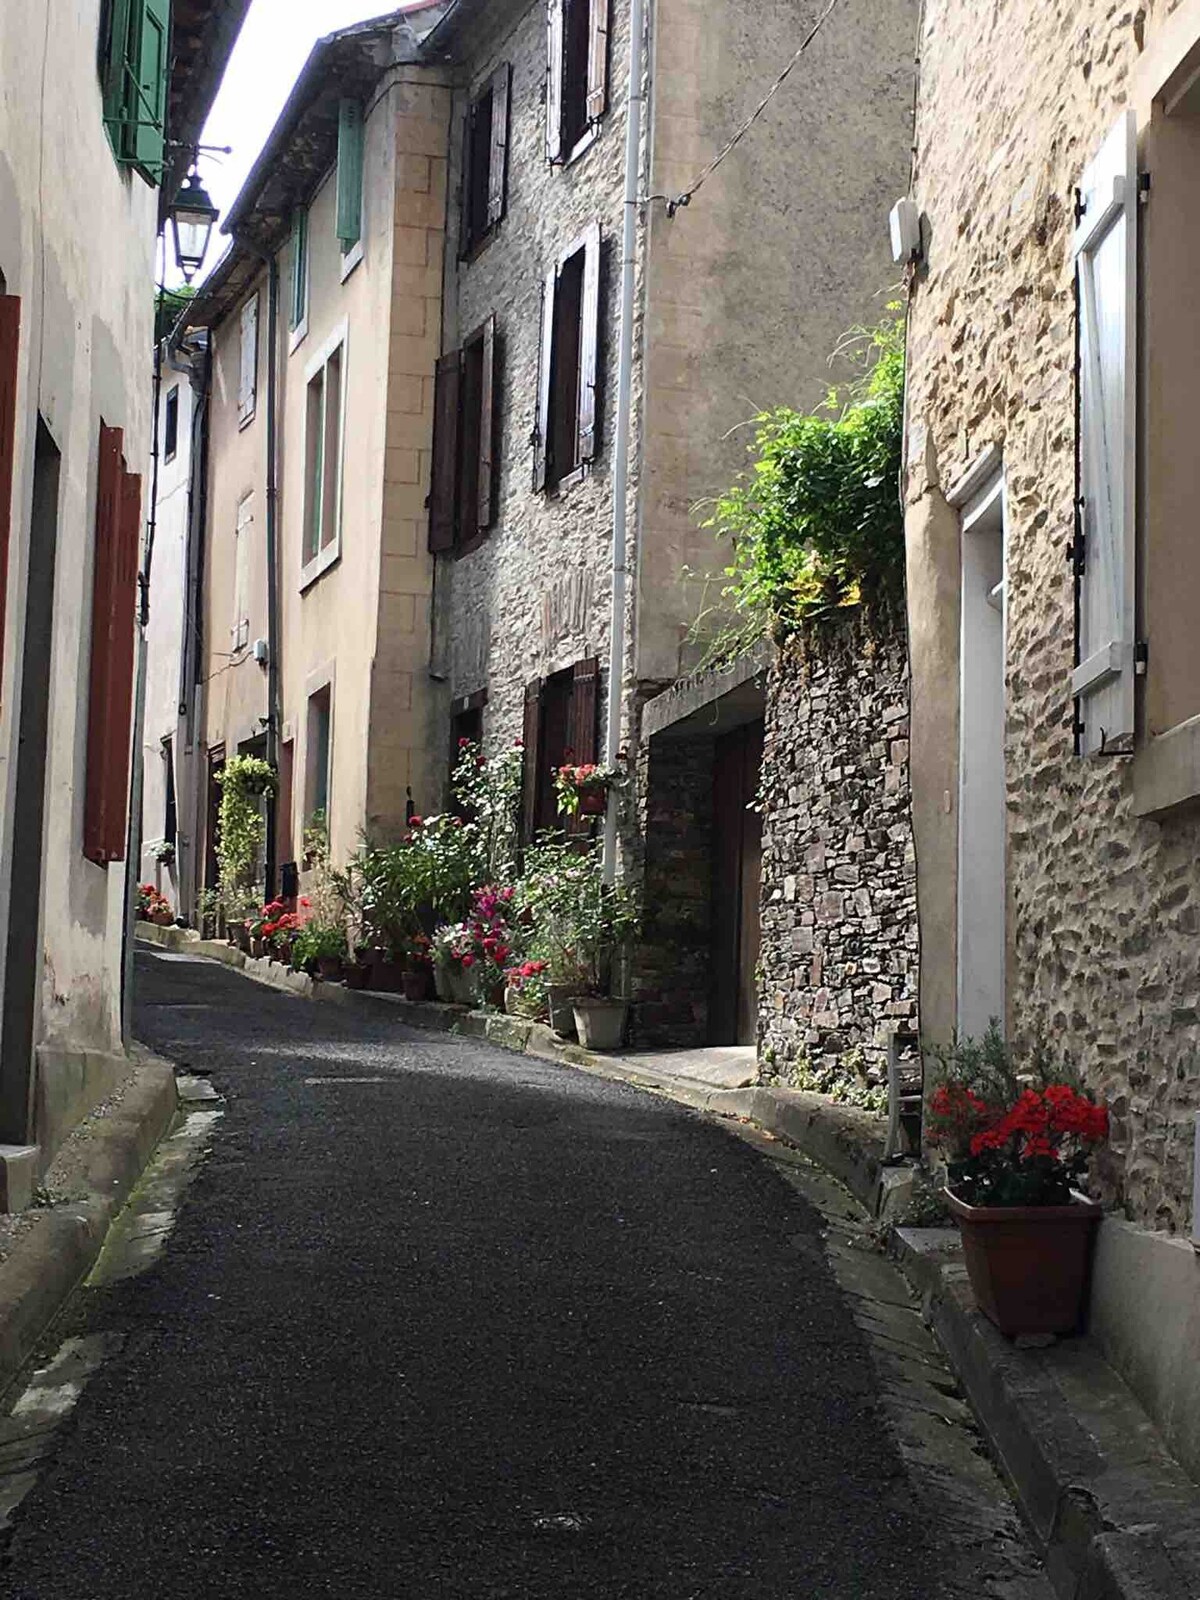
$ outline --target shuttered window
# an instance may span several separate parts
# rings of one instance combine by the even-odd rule
[[[101,866],[124,858],[125,849],[136,614],[137,571],[141,517],[141,476],[128,472],[122,454],[122,430],[101,425],[97,488],[88,702],[87,760],[84,814],[84,856]]]
[[[1076,533],[1072,549],[1076,591],[1076,665],[1072,678],[1079,750],[1086,754],[1128,748],[1134,733],[1135,639],[1135,437],[1137,210],[1136,122],[1131,111],[1123,116],[1080,179],[1074,240],[1078,333],[1078,495]]]
[[[563,818],[559,813],[554,781],[555,771],[564,764],[584,765],[597,760],[599,684],[599,660],[591,656],[562,671],[528,684],[525,692],[522,821],[523,837],[527,843],[541,830],[556,829],[571,834],[587,834],[592,828],[590,817]]]
[[[463,257],[470,255],[486,240],[503,217],[506,199],[508,134],[511,68],[505,63],[495,70],[483,92],[470,103],[464,121],[463,170],[460,252]]]
[[[548,0],[547,25],[547,155],[552,162],[568,161],[585,147],[607,111],[609,0]]]
[[[258,297],[257,292],[242,308],[240,316],[238,413],[239,426],[244,426],[252,419],[256,411],[258,338]]]
[[[235,534],[234,590],[231,630],[231,649],[235,653],[248,646],[250,633],[250,579],[252,560],[254,517],[254,494],[245,495],[238,504]]]
[[[496,320],[493,315],[470,336],[462,348],[439,359],[436,371],[434,444],[430,504],[429,548],[435,553],[467,554],[478,546],[494,522],[499,466],[495,395],[497,347]]]
[[[291,291],[289,313],[289,328],[294,333],[306,326],[308,311],[308,289],[309,271],[308,248],[308,209],[302,206],[296,209],[293,217],[291,239]]]
[[[364,133],[363,110],[361,103],[353,99],[343,99],[339,106],[336,200],[336,230],[343,256],[347,255],[362,238],[363,173],[364,163]]]
[[[601,235],[596,223],[562,255],[544,284],[538,406],[535,436],[534,489],[554,488],[595,459],[598,447],[599,320]]]
[[[17,296],[0,295],[0,698],[3,693],[3,671],[7,586],[16,440],[18,366],[20,322],[20,300]]]
[[[325,353],[319,354],[309,366],[306,396],[304,534],[302,584],[307,584],[336,559],[340,552],[346,387],[345,360],[346,346],[344,324]]]
[[[170,0],[110,0],[105,18],[105,35],[101,43],[101,67],[105,124],[117,161],[134,166],[149,183],[158,184],[162,173],[169,60]]]

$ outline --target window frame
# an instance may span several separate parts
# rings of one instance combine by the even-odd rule
[[[493,312],[465,339],[461,347],[439,358],[435,375],[435,417],[431,477],[429,551],[459,559],[481,547],[496,524],[500,462],[500,436],[497,404],[499,345],[496,316]],[[471,417],[467,416],[469,366],[479,354],[478,411]],[[465,477],[465,456],[473,445],[474,461],[471,477]],[[474,486],[470,497],[463,492],[467,483]],[[464,514],[467,509],[474,512],[468,524]]]
[[[165,154],[165,131],[171,52],[171,8],[169,0],[109,0],[102,13],[98,55],[105,131],[118,165],[131,167],[153,188],[161,183]],[[142,56],[152,35],[161,40],[154,84],[147,85]],[[141,113],[148,109],[151,115],[145,119]]]
[[[334,762],[336,668],[331,664],[310,675],[305,684],[304,713],[304,770],[301,819],[301,843],[317,810],[324,810],[328,838],[331,823]],[[324,768],[325,774],[324,807],[316,806],[316,772],[313,765],[314,703],[323,697],[326,703]]]
[[[507,193],[512,67],[509,62],[497,66],[468,102],[463,121],[459,251],[459,260],[471,261],[480,253],[499,228],[507,209]],[[483,103],[491,98],[485,164],[486,181],[480,186],[478,169],[482,153],[477,136],[477,122]],[[482,198],[482,218],[475,216],[475,200]]]
[[[581,157],[597,139],[608,111],[609,45],[611,26],[611,0],[548,0],[547,17],[546,157],[552,165],[568,166]],[[587,46],[586,69],[578,87],[569,80],[570,29],[568,12],[579,5],[587,5]],[[568,91],[581,95],[582,130],[567,147]]]
[[[303,477],[301,508],[301,565],[299,589],[302,593],[341,558],[344,515],[344,471],[348,357],[348,321],[343,319],[307,363],[304,370],[304,428],[301,454]],[[310,426],[309,391],[312,384],[340,351],[337,433],[337,483],[334,491],[335,531],[330,541],[321,544],[319,532],[316,549],[311,556],[307,555],[309,536],[310,499],[313,487],[310,481],[309,430]],[[327,385],[322,383],[322,430],[326,424]],[[322,441],[321,493],[324,494],[325,476],[324,445]]]
[[[289,355],[295,350],[308,334],[310,291],[309,211],[308,205],[299,205],[294,210],[289,247],[290,273],[289,314]]]
[[[163,442],[163,458],[165,463],[169,463],[175,459],[178,449],[179,403],[179,394],[180,386],[178,381],[167,390],[164,403]]]
[[[599,222],[594,222],[562,251],[543,285],[541,345],[539,364],[539,387],[534,434],[534,491],[553,495],[563,493],[587,476],[599,454],[600,438],[599,424],[601,259],[602,237]],[[581,254],[583,258],[579,302],[577,383],[574,399],[574,446],[571,465],[557,473],[554,446],[558,375],[555,354],[559,334],[560,300],[565,269]]]
[[[235,529],[234,575],[231,635],[231,656],[235,658],[250,647],[250,573],[251,531],[255,521],[254,511],[255,495],[251,489],[237,501]]]
[[[339,102],[338,140],[335,179],[335,231],[340,247],[340,281],[344,282],[364,256],[364,194],[366,115],[362,102],[352,97],[344,97]]]
[[[238,315],[238,373],[238,425],[239,431],[249,426],[257,413],[259,333],[259,317],[258,313],[259,293],[257,287],[242,305]],[[251,357],[251,376],[247,383],[246,364],[248,349]],[[253,323],[253,337],[247,344],[247,323]]]

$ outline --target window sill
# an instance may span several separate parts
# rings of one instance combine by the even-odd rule
[[[360,238],[350,249],[342,255],[340,266],[340,280],[343,284],[362,260],[364,256],[364,241]]]
[[[288,351],[289,355],[295,352],[308,334],[308,320],[307,316],[290,331]]]
[[[473,241],[463,250],[459,252],[458,258],[460,265],[469,265],[473,263],[483,254],[487,247],[500,231],[501,223],[497,221],[489,226],[480,236]]]
[[[299,592],[303,593],[313,584],[330,568],[340,560],[340,539],[335,539],[306,564],[302,569],[299,584]]]
[[[490,527],[474,533],[470,538],[455,546],[451,554],[453,559],[457,561],[472,554],[486,544],[492,531]]]
[[[589,150],[598,139],[602,130],[603,120],[599,119],[589,125],[586,131],[577,141],[565,158],[562,166],[570,167]]]
[[[555,483],[546,485],[545,493],[547,501],[557,499],[564,496],[581,483],[590,475],[591,463],[582,463]]]
[[[1200,801],[1200,715],[1146,742],[1136,753],[1133,760],[1133,812],[1140,818],[1160,819],[1181,808]]]

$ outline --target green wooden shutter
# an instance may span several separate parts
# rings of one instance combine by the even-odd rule
[[[167,86],[169,53],[170,0],[141,0],[133,20],[136,30],[137,63],[131,90],[130,118],[133,162],[145,176],[155,183],[160,182],[164,152]]]
[[[306,207],[300,206],[294,211],[291,242],[292,292],[291,296],[290,327],[293,331],[306,320],[308,299],[308,212]]]
[[[343,253],[347,253],[361,237],[362,215],[363,149],[364,126],[361,102],[351,99],[342,99],[339,108],[338,158],[337,167],[337,236],[342,245]]]

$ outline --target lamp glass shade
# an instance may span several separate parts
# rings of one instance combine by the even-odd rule
[[[188,177],[170,210],[171,224],[178,267],[189,283],[204,261],[213,227],[219,213],[203,188],[197,174],[192,173]]]

